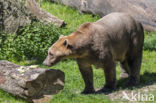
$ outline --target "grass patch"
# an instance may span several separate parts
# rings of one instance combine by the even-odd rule
[[[61,69],[64,73],[65,71],[65,86],[63,90],[59,94],[55,95],[53,99],[52,98],[51,103],[112,103],[108,97],[103,94],[95,95],[81,95],[80,93],[83,89],[84,88],[84,84],[80,73],[78,69],[78,67],[75,61],[73,60],[65,60],[50,68],[59,69]],[[72,32],[79,26],[83,23],[86,22],[93,22],[99,19],[99,16],[96,16],[92,17],[92,15],[88,14],[82,14],[84,15],[79,14],[77,10],[64,6],[58,4],[54,4],[47,2],[42,2],[41,7],[45,10],[62,19],[67,23],[67,27],[61,28],[62,32],[64,35],[68,35]],[[155,70],[156,64],[156,43],[155,45],[156,37],[156,33],[154,32],[145,35],[145,43],[143,55],[143,59],[141,73],[141,84],[143,85],[147,83],[156,81],[156,68]],[[105,80],[103,70],[99,69],[93,69],[94,73],[94,82],[95,88],[101,88],[105,84]],[[26,103],[26,102],[20,99],[15,98],[11,95],[7,93],[0,90],[0,103],[8,102],[9,103]],[[20,65],[28,65],[35,64],[35,62],[33,61],[22,61],[10,60]],[[119,66],[117,66],[117,78],[119,81],[119,77],[120,71]],[[119,86],[124,87],[123,82],[117,86]],[[43,64],[39,64],[41,68],[42,67],[46,68],[48,67],[41,65]],[[156,96],[156,90],[152,93]]]
[[[41,3],[41,7],[45,10],[49,12],[55,16],[63,20],[67,23],[66,27],[62,28],[63,32],[64,35],[68,35],[69,34],[78,28],[82,23],[87,22],[93,22],[99,19],[101,17],[97,16],[94,16],[94,17],[90,14],[80,14],[78,11],[67,6],[65,6],[58,4],[46,2],[42,2],[44,3]]]

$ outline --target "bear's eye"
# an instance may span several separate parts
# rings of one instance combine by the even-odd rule
[[[65,40],[63,44],[65,47],[67,44],[67,40]]]
[[[49,55],[52,56],[53,56],[53,53],[50,52]]]

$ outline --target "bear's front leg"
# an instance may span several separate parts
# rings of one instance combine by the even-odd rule
[[[79,68],[80,71],[82,76],[85,83],[85,88],[83,92],[80,93],[84,94],[90,94],[95,92],[93,84],[93,72],[91,66],[91,64],[87,63],[87,60],[81,59],[77,59],[77,61]]]

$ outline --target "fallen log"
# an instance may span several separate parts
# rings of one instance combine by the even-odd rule
[[[65,20],[62,20],[56,17],[45,11],[41,9],[40,5],[38,4],[37,3],[35,0],[26,0],[26,6],[31,12],[31,13],[39,19],[41,20],[49,23],[49,22],[54,24],[55,25],[59,27],[65,26],[67,24],[63,21]]]
[[[20,97],[28,101],[28,102],[41,103],[51,99],[53,94],[55,94],[62,90],[64,86],[64,73],[59,70],[51,69],[43,69],[32,66],[20,66],[13,63],[7,61],[1,60],[0,63],[0,89],[1,89],[16,96]]]

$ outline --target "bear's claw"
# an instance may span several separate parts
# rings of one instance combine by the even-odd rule
[[[103,88],[97,91],[96,90],[96,94],[100,94],[105,93],[103,94],[108,94],[116,90],[117,89],[112,88],[108,88],[104,87]]]

